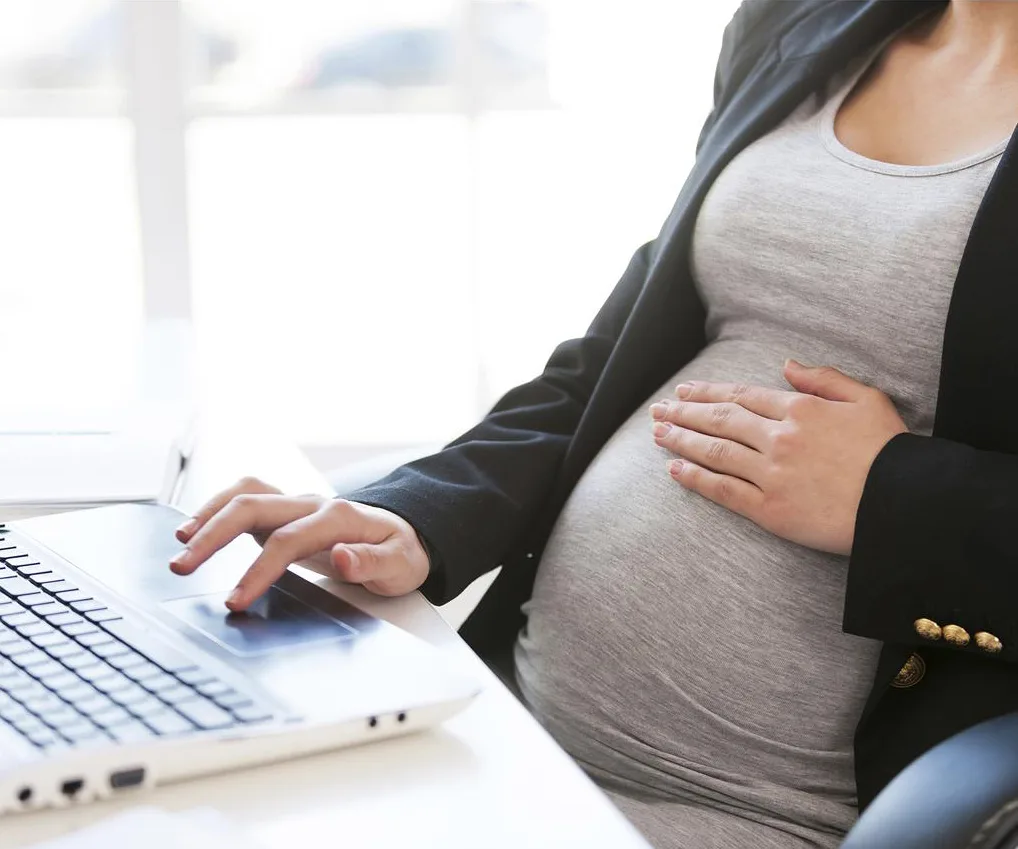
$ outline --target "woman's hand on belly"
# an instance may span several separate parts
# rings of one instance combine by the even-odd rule
[[[651,406],[655,442],[682,458],[669,461],[667,469],[675,481],[781,537],[809,547],[838,554],[851,552],[857,509],[872,461],[889,440],[907,428],[888,396],[829,367],[808,368],[789,359],[783,373],[796,392],[752,386],[702,382],[682,383],[676,391],[679,401],[661,401]]]

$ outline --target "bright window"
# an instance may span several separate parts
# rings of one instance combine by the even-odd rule
[[[453,437],[507,389],[538,372],[555,343],[583,332],[638,245],[655,235],[688,171],[699,127],[709,108],[716,51],[736,0],[689,4],[644,0],[580,4],[566,0],[397,0],[331,3],[309,0],[5,0],[0,9],[0,220],[6,248],[0,254],[0,305],[18,323],[0,338],[0,356],[25,365],[13,378],[25,397],[69,403],[125,391],[137,370],[129,352],[147,320],[181,315],[194,329],[197,384],[204,394],[273,423],[304,445],[418,444]]]

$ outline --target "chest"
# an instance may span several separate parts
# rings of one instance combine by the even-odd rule
[[[863,77],[838,112],[835,124],[836,134],[846,147],[868,158],[896,164],[930,165],[962,158],[994,145],[1010,135],[1018,119],[1018,78],[989,78],[988,74],[961,67],[950,61],[934,61],[919,55],[916,49],[904,45],[892,50]]]

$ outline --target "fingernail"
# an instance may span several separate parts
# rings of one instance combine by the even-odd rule
[[[225,602],[226,606],[231,609],[241,606],[243,595],[242,591],[240,587],[236,587],[229,594]]]
[[[790,358],[785,360],[785,368],[791,367],[794,368],[804,368],[804,366],[796,360]]]
[[[677,386],[675,391],[677,396],[681,399],[685,399],[692,393],[693,385],[689,383],[682,383]]]
[[[650,410],[651,414],[654,419],[660,419],[667,413],[668,407],[666,402],[661,401],[651,405]]]
[[[653,425],[653,433],[656,438],[662,438],[668,435],[668,433],[672,430],[672,426],[670,423],[662,422],[658,422]]]
[[[180,525],[176,530],[177,533],[189,536],[195,531],[198,525],[197,519],[192,518]]]
[[[683,466],[683,461],[679,460],[673,460],[669,462],[668,470],[672,476],[677,476],[681,473]]]
[[[176,555],[169,561],[172,566],[188,566],[192,564],[194,558],[193,553],[190,549],[185,549]]]

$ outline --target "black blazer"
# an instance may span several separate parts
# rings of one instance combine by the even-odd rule
[[[658,238],[636,252],[621,280],[583,337],[557,347],[540,377],[509,392],[481,423],[437,454],[417,462],[348,497],[400,513],[416,527],[432,554],[433,570],[423,589],[433,601],[449,600],[474,578],[500,564],[503,571],[461,631],[473,648],[490,660],[504,657],[525,621],[519,606],[529,598],[541,550],[570,490],[604,443],[641,402],[705,346],[705,310],[694,289],[689,260],[691,235],[698,208],[713,180],[738,151],[771,129],[847,62],[944,0],[747,0],[725,31],[715,82],[715,104],[700,137],[695,164]],[[887,444],[871,468],[860,504],[848,580],[843,629],[885,643],[870,698],[856,732],[856,768],[860,805],[865,805],[903,767],[934,744],[981,720],[1018,709],[1018,619],[1013,608],[1018,592],[1018,545],[1010,536],[1018,521],[1018,142],[1012,137],[975,219],[957,277],[946,326],[934,437],[900,435]],[[912,626],[919,617],[998,635],[1004,648],[993,656],[973,645],[957,648],[922,640]],[[925,678],[906,690],[889,685],[915,650],[927,664]],[[824,669],[805,685],[824,687]]]

